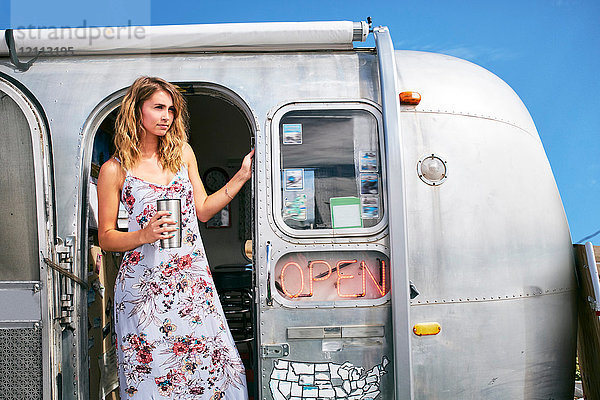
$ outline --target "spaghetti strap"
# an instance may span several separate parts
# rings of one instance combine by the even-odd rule
[[[123,164],[119,158],[115,156],[112,157],[112,158],[117,161],[123,170],[125,171],[127,177],[128,176],[130,175],[130,174],[128,170],[123,166]]]

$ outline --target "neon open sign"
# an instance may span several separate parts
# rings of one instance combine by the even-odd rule
[[[371,299],[377,299],[386,295],[390,289],[389,262],[386,256],[381,253],[373,251],[354,252],[338,251],[334,252],[319,252],[291,253],[284,256],[277,262],[274,273],[275,279],[275,287],[281,296],[289,300],[300,301],[329,301]]]

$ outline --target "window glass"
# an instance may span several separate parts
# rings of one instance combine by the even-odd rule
[[[39,280],[39,263],[38,228],[37,219],[33,154],[30,129],[25,116],[18,105],[11,97],[0,91],[0,125],[3,129],[3,141],[0,147],[0,159],[2,170],[0,178],[0,223],[2,227],[0,234],[0,281]]]
[[[281,166],[282,218],[289,227],[300,230],[317,229],[331,229],[371,227],[377,225],[383,215],[381,160],[378,137],[378,123],[374,115],[363,109],[334,109],[330,110],[295,110],[284,114],[279,123]]]

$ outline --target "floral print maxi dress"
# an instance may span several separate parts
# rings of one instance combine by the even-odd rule
[[[213,282],[199,233],[192,188],[185,165],[166,186],[146,182],[127,173],[120,198],[129,214],[129,232],[141,229],[156,212],[156,200],[166,198],[181,198],[181,228],[182,244],[181,248],[161,249],[159,241],[139,247],[125,253],[115,284],[115,314],[121,399],[223,399],[230,400],[247,399],[247,394],[244,368],[228,328]]]

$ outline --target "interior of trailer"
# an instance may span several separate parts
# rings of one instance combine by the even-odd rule
[[[246,370],[250,398],[254,398],[255,388],[254,375],[256,356],[253,325],[252,260],[252,193],[249,181],[230,204],[207,223],[199,222],[200,231],[213,277],[227,320]],[[97,232],[97,204],[96,183],[100,167],[114,152],[113,138],[115,121],[119,107],[106,116],[95,133],[89,181],[88,251],[88,342],[90,381],[90,399],[119,399],[113,308],[114,283],[123,254],[119,253],[103,252],[98,245]],[[189,130],[189,142],[194,150],[197,159],[199,172],[208,194],[212,193],[237,172],[244,157],[251,148],[254,131],[248,117],[236,101],[224,92],[205,85],[189,84],[177,84],[186,99],[190,117]],[[118,222],[118,228],[127,231],[127,213],[121,205]]]

